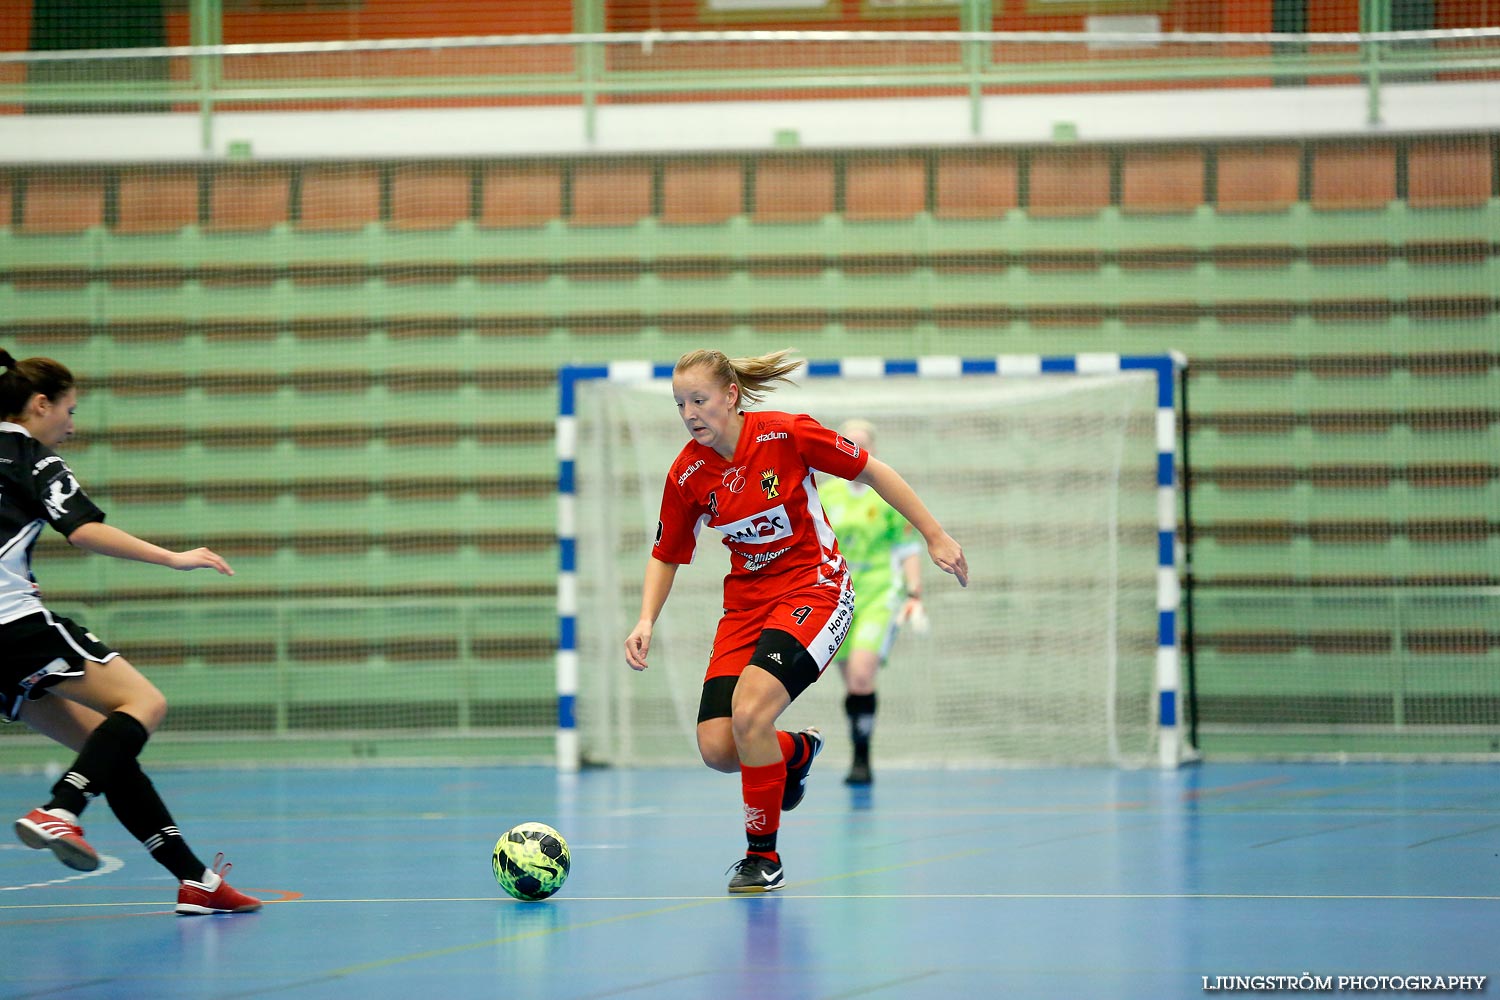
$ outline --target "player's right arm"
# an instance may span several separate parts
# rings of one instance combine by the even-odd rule
[[[653,557],[648,560],[645,575],[640,619],[625,641],[626,661],[635,670],[644,670],[648,665],[647,660],[654,624],[664,606],[673,584],[679,564],[664,562]]]
[[[93,521],[79,526],[67,536],[71,544],[97,554],[158,565],[178,570],[210,568],[223,575],[233,575],[233,571],[222,557],[208,548],[200,548],[184,551],[175,551],[163,548],[101,521]]]

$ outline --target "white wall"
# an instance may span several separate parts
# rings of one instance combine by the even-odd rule
[[[1072,123],[1080,142],[1325,135],[1365,135],[1500,129],[1500,83],[1394,84],[1380,90],[1382,121],[1370,124],[1367,89],[1355,86],[1187,90],[1124,93],[989,97],[983,101],[981,134],[971,135],[968,102],[958,98],[687,103],[600,107],[596,142],[586,142],[582,108],[568,107],[348,112],[221,112],[213,118],[210,159],[228,156],[230,143],[247,142],[257,159],[485,156],[708,150],[751,150],[773,148],[777,131],[795,130],[803,148],[878,147],[1049,142],[1055,123]],[[195,113],[136,115],[0,115],[0,162],[185,161],[203,158],[202,123]]]

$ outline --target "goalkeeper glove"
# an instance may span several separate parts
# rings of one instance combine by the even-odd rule
[[[930,629],[930,622],[921,601],[920,597],[913,595],[907,598],[900,613],[898,621],[900,627],[918,635],[926,635]]]

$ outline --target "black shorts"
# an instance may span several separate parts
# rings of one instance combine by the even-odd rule
[[[0,647],[6,651],[0,666],[0,721],[13,722],[19,717],[24,702],[42,697],[50,686],[64,679],[83,676],[86,662],[102,663],[120,655],[77,622],[44,610],[0,625]]]
[[[816,661],[793,635],[777,629],[768,629],[763,631],[749,662],[765,669],[779,680],[788,692],[790,699],[794,700],[818,679],[821,672]],[[717,718],[728,718],[732,716],[732,697],[739,678],[735,676],[712,676],[705,680],[701,696],[698,723]]]

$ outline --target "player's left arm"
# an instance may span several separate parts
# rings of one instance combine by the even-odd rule
[[[956,577],[961,586],[967,586],[968,568],[961,546],[945,531],[914,490],[898,472],[874,456],[869,456],[863,471],[853,480],[870,486],[920,533],[926,542],[930,558],[940,568]]]

